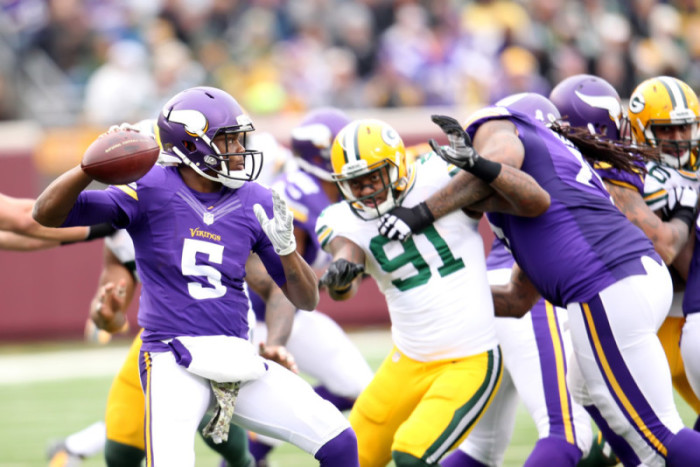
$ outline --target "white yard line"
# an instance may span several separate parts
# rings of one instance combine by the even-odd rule
[[[26,354],[12,354],[0,355],[0,385],[67,379],[101,377],[115,375],[122,363],[128,352],[128,346],[121,347],[97,348],[91,347],[84,350],[56,351]]]
[[[14,353],[0,354],[0,385],[7,385],[31,382],[112,376],[119,370],[128,352],[129,342],[123,346],[97,347],[86,344],[85,350],[61,350],[27,353]],[[348,332],[349,337],[365,353],[381,358],[391,349],[391,340],[389,331],[385,329],[369,329]]]

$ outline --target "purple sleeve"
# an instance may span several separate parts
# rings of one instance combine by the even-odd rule
[[[256,251],[264,265],[268,273],[279,287],[286,283],[286,278],[281,261],[268,240],[268,244],[263,248]]]
[[[102,223],[109,223],[118,228],[125,227],[128,223],[128,218],[126,214],[115,201],[113,197],[105,190],[90,190],[81,192],[76,202],[61,227],[81,226],[92,225]]]
[[[594,165],[595,170],[601,178],[613,184],[637,191],[643,196],[644,191],[644,174],[641,169],[636,173],[634,174],[611,167],[609,164],[599,162]]]

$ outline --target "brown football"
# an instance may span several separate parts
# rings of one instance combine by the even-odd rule
[[[102,134],[88,147],[83,156],[81,163],[82,170],[93,179],[103,183],[113,185],[126,184],[138,180],[152,168],[158,159],[159,147],[155,140],[148,135],[129,130],[119,130]]]

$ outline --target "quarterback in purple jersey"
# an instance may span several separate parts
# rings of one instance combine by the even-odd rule
[[[538,430],[539,439],[525,462],[525,466],[546,465],[569,466],[574,467],[589,448],[592,438],[589,417],[582,406],[573,400],[565,383],[571,339],[566,327],[567,311],[540,299],[522,319],[500,317],[496,319],[496,332],[503,352],[504,376],[493,403],[463,443],[440,464],[446,467],[474,467],[475,462],[488,466],[501,465],[514,427],[518,398],[522,399]],[[520,93],[502,99],[497,105],[520,111],[547,124],[560,118],[557,108],[545,97],[534,93]],[[502,241],[496,237],[486,261],[490,285],[502,285],[509,281],[514,260]]]
[[[143,328],[140,364],[141,378],[146,400],[146,448],[148,465],[194,465],[194,433],[213,397],[218,411],[207,431],[215,442],[226,439],[229,420],[248,429],[291,442],[312,455],[323,465],[351,466],[358,465],[356,436],[339,410],[316,395],[305,381],[273,362],[263,360],[247,339],[248,300],[244,290],[245,264],[251,252],[257,253],[267,270],[293,304],[302,309],[313,309],[318,301],[316,275],[296,252],[291,214],[278,194],[253,182],[259,173],[263,154],[245,149],[245,135],[255,129],[234,98],[217,88],[199,87],[182,91],[165,104],[157,120],[156,137],[162,151],[179,159],[180,165],[173,167],[156,166],[143,178],[127,186],[112,186],[102,191],[83,191],[92,180],[78,166],[62,175],[45,190],[35,204],[34,218],[47,227],[94,224],[93,218],[127,230],[135,243],[136,261],[142,283],[138,322]]]
[[[449,147],[435,147],[440,155],[463,169],[444,189],[427,199],[422,209],[385,214],[379,233],[400,239],[424,227],[429,219],[462,207],[487,214],[495,234],[505,242],[516,260],[509,285],[491,287],[498,315],[522,316],[541,295],[555,305],[567,308],[575,358],[570,361],[568,383],[579,390],[574,394],[578,402],[593,409],[598,424],[605,423],[632,447],[636,464],[681,466],[700,465],[699,434],[684,427],[673,400],[668,366],[656,332],[671,305],[672,287],[669,273],[650,240],[615,207],[602,182],[578,150],[568,139],[521,114],[497,107],[488,107],[474,114],[464,130],[454,119],[438,115],[432,118],[448,136]],[[498,189],[502,172],[509,164],[532,176],[551,197],[551,205],[545,213],[535,218],[523,218],[516,212],[495,212],[492,193]],[[609,161],[624,167],[625,161],[611,148]]]

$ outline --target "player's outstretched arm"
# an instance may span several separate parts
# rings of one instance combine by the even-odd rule
[[[34,204],[33,213],[33,217],[39,224],[49,227],[59,227],[62,225],[76,201],[80,193],[89,185],[92,180],[78,165],[63,174],[53,181],[39,196]]]
[[[275,361],[296,373],[299,371],[293,356],[285,347],[292,329],[296,307],[287,299],[285,295],[268,274],[263,264],[257,255],[251,254],[246,263],[246,281],[249,287],[265,301],[266,306],[265,321],[267,328],[267,338],[265,343],[260,343],[260,354],[265,358]]]
[[[136,285],[136,279],[134,275],[114,254],[109,248],[105,246],[103,256],[103,266],[95,295],[90,305],[90,317],[98,328],[111,333],[122,331],[128,326],[126,312],[133,298]]]
[[[86,227],[74,227],[62,229],[47,228],[41,225],[32,218],[32,211],[35,203],[34,199],[22,198],[15,198],[0,193],[0,230],[11,232],[23,236],[46,240],[52,242],[40,242],[34,241],[29,238],[23,239],[19,237],[6,235],[3,244],[0,248],[4,249],[28,251],[56,246],[60,243],[67,243],[83,241],[87,238],[90,230]]]
[[[493,120],[485,123],[477,130],[473,144],[468,135],[453,118],[445,116],[432,116],[434,120],[447,135],[450,145],[443,147],[431,140],[431,145],[436,154],[446,161],[463,169],[444,187],[433,194],[425,201],[411,208],[398,207],[380,218],[379,233],[388,238],[403,241],[414,233],[418,233],[438,219],[457,209],[467,209],[470,213],[481,212],[501,212],[526,217],[535,217],[544,213],[551,204],[551,197],[530,175],[520,170],[524,157],[524,148],[517,135],[515,126],[507,120]]]
[[[513,266],[510,283],[502,285],[492,285],[491,290],[493,298],[495,315],[501,317],[514,317],[518,318],[524,316],[535,304],[539,300],[540,295],[528,277],[520,268],[517,263]]]
[[[23,235],[8,231],[0,231],[0,250],[19,251],[33,251],[52,248],[60,245],[60,242],[55,240],[47,240]]]
[[[459,208],[466,208],[475,211],[494,211],[527,217],[537,217],[548,209],[551,202],[550,196],[531,176],[520,170],[525,156],[524,148],[518,137],[515,126],[507,120],[493,120],[485,123],[479,127],[475,134],[473,145],[467,133],[459,126],[449,125],[447,134],[452,146],[452,153],[464,152],[468,160],[459,166],[464,170],[455,176],[446,189],[429,198],[426,203],[435,217],[439,218],[450,212]],[[451,163],[454,157],[450,157],[448,148],[436,147],[436,153]],[[461,141],[461,144],[453,144],[453,141]]]
[[[350,240],[344,237],[336,237],[329,243],[328,248],[333,257],[333,261],[321,277],[319,281],[319,287],[326,287],[331,298],[335,300],[346,300],[352,297],[356,294],[364,268],[365,255],[361,248]]]

